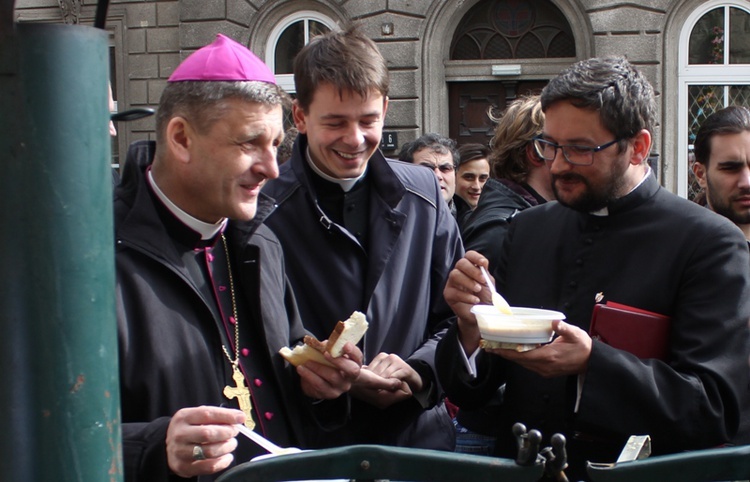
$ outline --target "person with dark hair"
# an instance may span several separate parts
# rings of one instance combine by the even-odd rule
[[[477,206],[482,190],[490,175],[490,167],[488,159],[490,149],[486,146],[478,143],[470,143],[459,146],[458,150],[459,156],[459,162],[456,174],[456,195],[469,205],[469,211],[473,211]]]
[[[694,145],[695,162],[692,167],[694,173],[703,190],[702,205],[730,220],[740,228],[750,244],[750,109],[743,106],[730,106],[711,114],[699,128]],[[740,427],[737,434],[731,441],[735,444],[750,444],[750,405],[743,411]],[[746,392],[746,397],[750,400],[750,393]]]
[[[710,209],[734,222],[745,234],[746,239],[750,240],[750,108],[739,106],[730,106],[714,113],[707,118],[699,128],[694,145],[695,162],[692,167],[695,175],[704,191],[703,204]]]
[[[567,439],[568,475],[571,480],[586,480],[586,461],[615,462],[630,435],[650,435],[653,455],[713,447],[728,442],[737,431],[748,381],[747,356],[750,310],[750,259],[746,239],[733,223],[663,189],[648,166],[656,108],[653,88],[642,74],[624,58],[597,58],[578,62],[551,80],[540,95],[545,121],[542,133],[533,140],[536,152],[548,164],[556,200],[526,210],[513,217],[498,265],[492,266],[483,255],[470,250],[451,273],[444,294],[458,318],[440,342],[436,353],[437,372],[450,400],[461,408],[480,408],[504,382],[506,388],[497,428],[497,455],[513,457],[519,447],[510,427],[518,421],[543,433],[542,446],[550,445],[550,437],[560,432]],[[545,308],[562,312],[567,318],[551,322],[555,335],[551,342],[519,351],[512,348],[479,348],[481,335],[471,308],[478,303],[490,304],[490,295],[479,266],[490,269],[498,290],[513,307]],[[588,334],[595,302],[615,302],[669,318],[670,328],[663,355],[642,357],[610,345],[618,339],[598,340]],[[652,338],[647,330],[632,335]]]
[[[265,222],[278,235],[286,255],[287,269],[306,328],[321,337],[330,333],[336,320],[356,310],[365,313],[370,324],[361,345],[365,360],[359,377],[352,387],[351,419],[347,425],[328,433],[318,441],[321,447],[371,443],[449,450],[454,448],[453,430],[434,371],[434,350],[442,330],[441,322],[453,315],[441,295],[450,269],[464,255],[459,233],[434,175],[424,168],[385,158],[378,148],[388,105],[388,68],[375,43],[355,26],[316,37],[300,51],[293,64],[298,96],[293,106],[293,115],[299,134],[291,159],[280,168],[279,178],[268,183],[262,191],[276,199],[278,206]]]
[[[245,438],[237,439],[240,423],[283,446],[305,446],[322,423],[341,423],[347,418],[346,401],[341,399],[359,374],[362,352],[348,342],[343,358],[331,359],[334,367],[312,367],[294,372],[277,352],[280,348],[298,343],[306,335],[284,269],[281,245],[261,221],[273,208],[273,203],[259,191],[268,180],[277,177],[276,148],[282,141],[282,105],[289,100],[269,69],[244,46],[220,34],[213,43],[194,52],[173,71],[162,94],[157,117],[157,140],[134,143],[114,197],[116,286],[124,470],[126,480],[170,481],[179,478],[210,480],[235,461],[245,461],[265,451]]]
[[[399,154],[399,160],[426,167],[434,173],[439,183],[443,198],[450,208],[453,215],[457,216],[457,208],[453,201],[455,192],[456,182],[455,170],[459,161],[459,156],[456,141],[435,133],[429,133],[419,137],[413,141],[405,143],[402,147]]]

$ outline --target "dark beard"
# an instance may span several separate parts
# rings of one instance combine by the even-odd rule
[[[739,212],[732,208],[732,199],[726,204],[721,202],[717,203],[709,194],[711,188],[709,183],[709,188],[706,192],[707,196],[707,204],[713,211],[727,218],[735,224],[741,225],[746,224],[750,224],[750,212],[745,211]],[[741,195],[746,195],[746,193],[741,193]]]
[[[591,185],[587,179],[580,175],[575,173],[567,173],[560,175],[552,175],[552,187],[558,201],[563,205],[575,210],[588,213],[600,210],[608,206],[608,204],[618,198],[624,183],[624,178],[622,173],[613,173],[606,184],[596,189]],[[577,180],[582,183],[586,188],[584,192],[576,198],[572,200],[562,199],[557,189],[556,182],[558,180]]]

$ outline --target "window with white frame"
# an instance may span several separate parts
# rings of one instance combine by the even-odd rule
[[[312,11],[300,11],[284,18],[274,27],[270,34],[266,52],[266,62],[275,74],[277,83],[292,95],[295,91],[293,76],[293,60],[297,53],[315,36],[336,29],[336,24],[332,19],[318,12]]]
[[[705,2],[686,21],[680,36],[679,63],[679,86],[678,177],[677,194],[693,199],[700,189],[693,176],[691,167],[693,142],[698,129],[705,118],[718,110],[730,105],[742,105],[750,107],[750,4],[746,1],[716,1]]]

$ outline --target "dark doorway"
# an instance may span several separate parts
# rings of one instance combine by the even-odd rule
[[[457,141],[459,145],[476,142],[487,145],[493,135],[494,125],[487,113],[492,109],[493,115],[497,116],[505,110],[507,104],[520,96],[542,92],[541,91],[548,81],[544,80],[532,81],[450,82],[449,85],[449,137]]]

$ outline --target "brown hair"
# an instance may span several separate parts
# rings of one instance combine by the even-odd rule
[[[489,160],[494,177],[500,179],[507,179],[517,183],[525,182],[530,170],[529,161],[526,154],[526,147],[533,138],[541,134],[544,123],[544,118],[539,95],[530,95],[514,100],[500,117],[495,117],[490,113],[490,118],[497,123],[494,135],[490,142],[491,151],[489,156]]]
[[[374,90],[386,98],[389,88],[389,74],[386,62],[374,42],[363,34],[357,25],[350,25],[347,29],[340,31],[332,31],[314,38],[299,52],[294,61],[294,77],[298,104],[304,112],[309,108],[317,87],[321,84],[330,83],[340,95],[347,91],[355,93],[364,98],[368,97]]]
[[[476,143],[467,143],[458,147],[459,159],[459,167],[464,164],[475,160],[484,159],[488,159],[489,153],[490,151],[488,147],[482,144]]]

